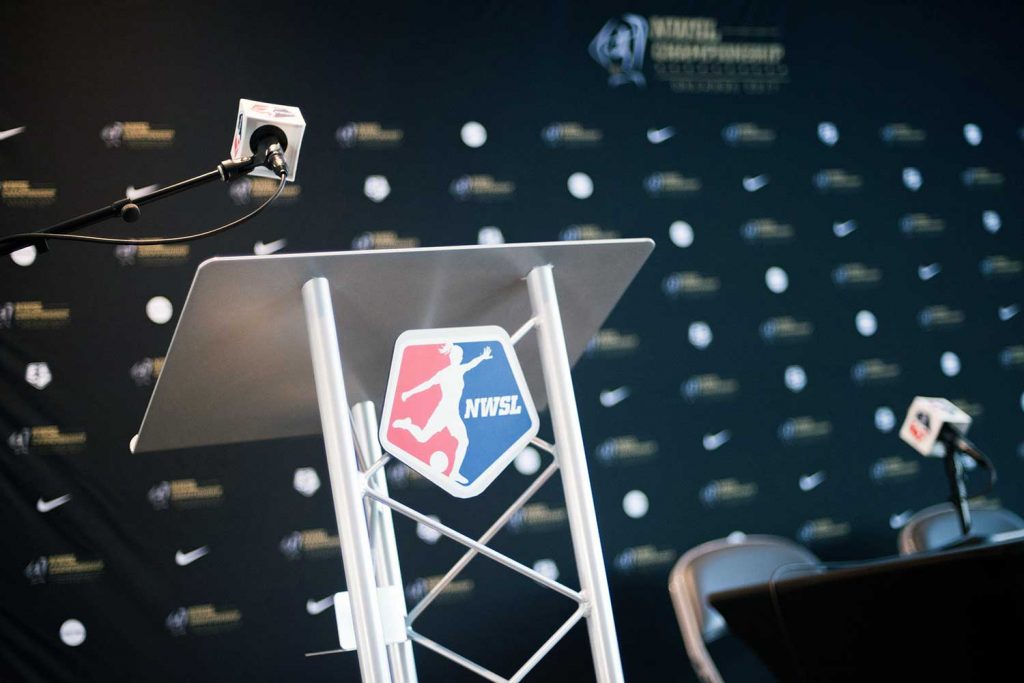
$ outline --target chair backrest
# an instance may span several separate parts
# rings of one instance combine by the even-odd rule
[[[776,536],[735,533],[726,538],[706,542],[687,551],[677,562],[670,574],[669,589],[688,655],[699,678],[707,683],[722,683],[722,678],[705,645],[717,639],[727,632],[725,620],[707,601],[707,595],[720,591],[766,582],[774,577],[789,576],[789,572],[781,573],[779,569],[815,571],[821,566],[819,559],[804,547],[790,540]]]
[[[925,508],[912,515],[900,531],[898,539],[899,553],[905,555],[940,548],[960,538],[962,534],[958,517],[952,504],[947,502]],[[1024,519],[1007,509],[996,507],[971,508],[971,535],[988,536],[1005,532],[1024,529]]]

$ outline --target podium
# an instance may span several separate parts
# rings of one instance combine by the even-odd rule
[[[1014,625],[1024,613],[1024,534],[1019,531],[995,535],[988,544],[962,549],[935,551],[878,560],[818,573],[792,576],[781,570],[776,581],[713,593],[707,599],[725,618],[730,631],[748,645],[780,681],[846,681],[885,680],[908,681],[1001,681],[1019,665],[1019,636]]]
[[[339,632],[348,623],[364,683],[415,683],[413,643],[426,647],[492,682],[520,682],[573,626],[585,619],[598,683],[622,682],[623,674],[570,370],[654,248],[650,239],[614,240],[214,258],[199,266],[132,451],[138,453],[323,433],[347,589],[341,596],[347,613],[339,618]],[[405,330],[497,324],[509,332],[538,411],[548,408],[556,443],[532,442],[554,459],[480,538],[470,538],[390,497],[382,468],[392,457],[380,451],[375,404],[383,400],[394,341]],[[577,609],[514,674],[505,678],[413,630],[413,622],[476,555],[483,555],[576,602]],[[560,471],[580,590],[571,589],[486,545],[543,484]],[[400,567],[391,514],[397,512],[467,547],[465,554],[410,612],[404,602]],[[522,343],[532,332],[537,343]]]

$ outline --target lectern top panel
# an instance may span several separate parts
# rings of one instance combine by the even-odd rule
[[[301,290],[310,278],[323,277],[330,281],[349,402],[372,400],[379,406],[384,397],[395,340],[404,330],[497,324],[512,333],[532,317],[525,277],[534,266],[552,264],[570,361],[575,363],[655,246],[649,238],[582,242],[565,242],[212,258],[199,265],[140,430],[136,452],[172,449],[317,434],[321,431]],[[529,336],[517,345],[517,354],[539,411],[547,404],[536,342]]]

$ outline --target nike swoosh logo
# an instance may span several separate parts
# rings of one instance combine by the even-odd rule
[[[613,390],[601,390],[599,397],[601,405],[607,408],[613,407],[621,402],[630,396],[631,391],[626,385]]]
[[[998,307],[998,316],[1001,321],[1007,321],[1013,318],[1019,313],[1020,309],[1019,305],[1014,304],[1012,305]]]
[[[175,555],[175,561],[178,566],[186,566],[207,555],[210,551],[208,546],[203,546],[189,552],[177,551]]]
[[[769,181],[769,177],[765,174],[761,174],[756,176],[747,176],[743,178],[742,183],[744,189],[749,192],[755,192],[767,185]]]
[[[808,492],[816,488],[826,480],[826,472],[822,470],[809,475],[802,475],[799,479],[799,486],[802,491]]]
[[[283,238],[271,242],[265,243],[261,241],[257,241],[254,246],[253,250],[255,255],[269,255],[277,252],[284,248],[287,244],[287,240]]]
[[[726,443],[731,439],[731,434],[729,430],[723,430],[714,434],[709,433],[704,435],[702,439],[702,443],[705,450],[710,451],[716,450]]]
[[[840,222],[833,222],[833,231],[836,237],[842,238],[847,236],[857,229],[857,224],[853,219]]]
[[[892,529],[899,529],[904,526],[913,514],[911,510],[907,510],[901,513],[891,515],[889,519],[889,524]]]
[[[651,144],[659,144],[675,136],[677,130],[673,127],[669,126],[660,129],[650,128],[647,131],[647,138]]]
[[[53,499],[49,501],[45,501],[41,498],[37,499],[36,508],[40,513],[47,513],[71,500],[71,494],[67,494]]]
[[[0,131],[0,140],[4,140],[15,136],[23,132],[27,128],[24,126],[19,126],[21,127],[12,128],[4,131]]]
[[[160,184],[152,184],[152,185],[136,188],[131,185],[127,186],[125,195],[127,199],[134,200],[150,194],[160,188]]]
[[[331,607],[334,602],[334,596],[331,595],[321,600],[317,601],[309,599],[306,604],[306,609],[307,613],[314,616],[322,613]]]
[[[928,265],[918,266],[918,272],[919,278],[923,281],[927,281],[933,278],[940,273],[942,269],[940,263],[933,263]]]

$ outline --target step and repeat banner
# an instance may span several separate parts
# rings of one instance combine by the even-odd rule
[[[330,595],[345,586],[322,444],[317,437],[142,455],[129,453],[197,266],[210,256],[632,237],[655,238],[655,253],[573,371],[627,676],[632,681],[693,680],[667,593],[667,573],[687,548],[738,531],[789,536],[830,562],[895,555],[898,531],[912,513],[948,496],[940,461],[920,459],[896,434],[913,395],[947,396],[975,418],[972,436],[999,467],[1000,484],[984,499],[1024,513],[1024,244],[1020,11],[936,2],[874,8],[765,2],[503,3],[321,8],[195,3],[135,5],[104,0],[90,5],[18,4],[4,9],[0,113],[0,225],[4,234],[31,230],[214,168],[228,154],[239,97],[300,107],[308,123],[296,180],[262,216],[226,234],[192,244],[141,247],[54,243],[49,252],[22,250],[0,261],[0,675],[3,680],[358,680],[355,654],[303,656],[338,646]],[[573,605],[485,559],[476,559],[418,622],[420,632],[509,676],[572,611]],[[253,209],[276,189],[274,180],[250,178],[207,186],[146,207],[138,224],[108,222],[94,234],[170,236],[200,231]],[[480,498],[458,501],[397,462],[386,469],[394,496],[473,536],[482,533],[549,460],[528,447]],[[550,577],[576,584],[561,487],[552,481],[514,517],[493,545]],[[405,596],[415,604],[461,554],[461,548],[425,528],[396,518]],[[538,667],[536,680],[592,681],[585,628],[579,627]],[[476,679],[426,650],[416,651],[422,681]],[[752,665],[727,661],[722,670],[747,681]]]

